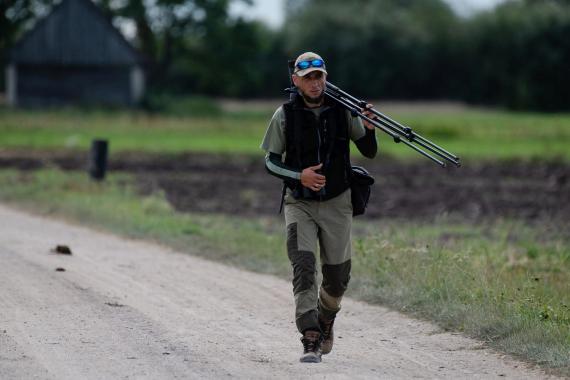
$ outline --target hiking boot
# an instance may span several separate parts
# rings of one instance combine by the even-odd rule
[[[321,345],[322,355],[327,354],[331,352],[333,345],[334,340],[334,336],[333,327],[335,318],[328,320],[324,320],[320,319],[319,322],[321,328],[322,334],[322,341]]]
[[[303,354],[300,359],[300,362],[311,363],[321,363],[321,346],[320,348],[321,341],[321,337],[318,331],[307,330],[301,340],[304,349]]]

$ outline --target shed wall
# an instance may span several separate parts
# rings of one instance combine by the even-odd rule
[[[21,106],[43,106],[73,104],[122,105],[129,106],[134,104],[130,91],[130,67],[122,67],[78,66],[50,66],[22,65],[18,67],[17,89],[18,99],[17,103]]]

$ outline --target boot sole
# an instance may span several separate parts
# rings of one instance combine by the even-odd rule
[[[319,356],[308,356],[306,357],[302,357],[300,358],[300,362],[305,363],[320,363],[321,361],[321,357]]]

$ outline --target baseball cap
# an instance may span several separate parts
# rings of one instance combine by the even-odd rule
[[[294,74],[298,76],[304,76],[309,73],[315,71],[320,71],[327,75],[326,67],[324,61],[321,56],[313,52],[306,52],[300,55],[299,55],[295,62]],[[298,64],[305,61],[310,62],[315,60],[319,60],[322,62],[322,66],[317,66],[309,65],[309,67],[305,69],[299,68]]]

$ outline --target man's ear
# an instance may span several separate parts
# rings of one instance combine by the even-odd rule
[[[295,75],[291,75],[292,80],[294,85],[297,86],[297,82],[299,79],[299,77]]]

